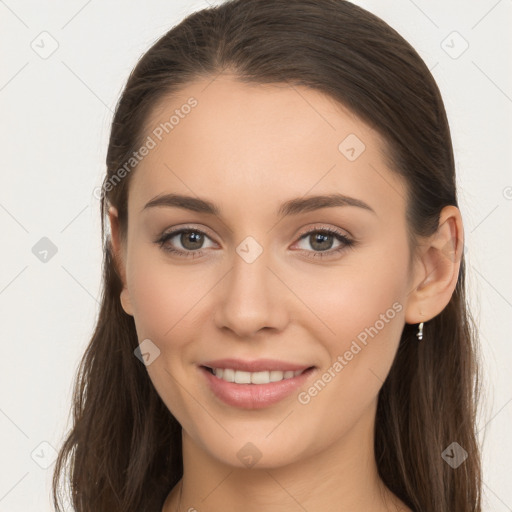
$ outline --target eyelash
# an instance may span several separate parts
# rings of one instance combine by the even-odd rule
[[[354,240],[350,239],[339,231],[332,228],[315,228],[300,235],[298,241],[299,241],[315,233],[330,234],[343,243],[337,248],[324,251],[315,251],[302,250],[300,251],[308,253],[307,257],[312,258],[325,258],[341,252],[346,249],[353,248],[356,243]],[[177,235],[184,233],[198,233],[210,238],[204,231],[191,227],[185,227],[164,234],[154,242],[160,246],[163,251],[187,258],[193,258],[200,257],[203,253],[203,249],[185,251],[169,246],[165,246],[166,242]],[[313,252],[313,257],[309,254]]]

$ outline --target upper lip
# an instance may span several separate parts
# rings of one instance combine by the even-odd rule
[[[313,366],[311,365],[306,365],[270,359],[246,360],[228,358],[204,362],[202,365],[211,368],[225,369],[226,368],[242,371],[252,372],[265,371],[293,371],[304,370]]]

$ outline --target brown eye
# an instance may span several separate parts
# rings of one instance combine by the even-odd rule
[[[201,230],[188,228],[183,228],[162,235],[159,239],[155,241],[164,251],[177,254],[181,256],[190,257],[196,257],[201,255],[204,248],[204,244],[206,240],[211,240],[209,236]]]
[[[311,247],[316,250],[321,251],[329,250],[333,246],[333,241],[334,236],[332,234],[328,234],[319,232],[315,232],[317,233],[308,235]]]
[[[188,250],[195,250],[200,249],[204,241],[204,234],[197,231],[185,231],[181,233],[179,240],[183,247]]]
[[[299,242],[306,241],[311,249],[302,247],[301,250],[305,253],[307,257],[316,258],[326,258],[335,255],[348,248],[353,248],[356,242],[337,230],[330,228],[319,229],[311,230],[300,237]],[[338,246],[333,248],[333,245],[337,240]]]

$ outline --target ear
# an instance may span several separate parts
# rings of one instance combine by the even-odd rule
[[[116,208],[110,205],[108,212],[111,235],[111,243],[112,251],[116,268],[121,278],[123,285],[123,289],[120,295],[120,300],[124,311],[133,317],[133,310],[127,285],[126,274],[126,259],[124,256],[125,248],[120,236],[118,212]]]
[[[418,258],[415,262],[413,276],[413,287],[408,296],[405,314],[405,322],[412,324],[428,321],[440,313],[446,306],[450,300],[457,282],[463,250],[464,237],[462,220],[459,209],[454,206],[446,206],[441,212],[437,231],[420,246],[420,252]]]

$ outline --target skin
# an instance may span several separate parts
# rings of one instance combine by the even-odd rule
[[[149,338],[161,353],[146,369],[160,397],[182,426],[184,473],[180,510],[215,511],[382,511],[409,510],[382,483],[377,473],[373,449],[373,433],[378,393],[394,359],[404,324],[426,322],[442,311],[452,295],[458,276],[463,230],[459,209],[449,206],[442,211],[437,233],[421,242],[412,260],[406,233],[405,182],[384,163],[384,144],[380,135],[324,94],[306,87],[243,84],[230,74],[191,82],[180,94],[163,100],[150,116],[148,134],[194,95],[199,104],[142,160],[130,181],[127,241],[120,237],[116,208],[109,209],[113,250],[125,286],[120,298],[125,312],[134,317],[139,341]],[[402,307],[307,405],[299,402],[295,393],[277,404],[258,410],[245,410],[225,405],[210,390],[197,364],[224,356],[244,359],[273,358],[317,367],[315,373],[299,391],[308,390],[365,329],[373,325],[396,302]],[[337,192],[365,201],[374,212],[354,206],[324,208],[279,219],[276,209],[288,199]],[[205,232],[202,254],[187,258],[167,252],[155,242],[163,232],[190,226]],[[207,199],[220,207],[219,216],[173,207],[142,208],[157,195],[172,192]],[[313,235],[300,238],[303,233],[333,227],[357,243],[335,254],[341,244],[334,236],[327,239],[325,260],[311,255],[322,252]],[[355,161],[349,161],[337,147],[350,134],[355,134],[367,147]],[[254,262],[248,264],[235,250],[248,235],[254,238],[264,250]],[[262,456],[250,469],[236,455],[250,441]],[[167,497],[163,512],[178,510],[179,483]],[[198,251],[177,235],[166,244],[182,250]]]

